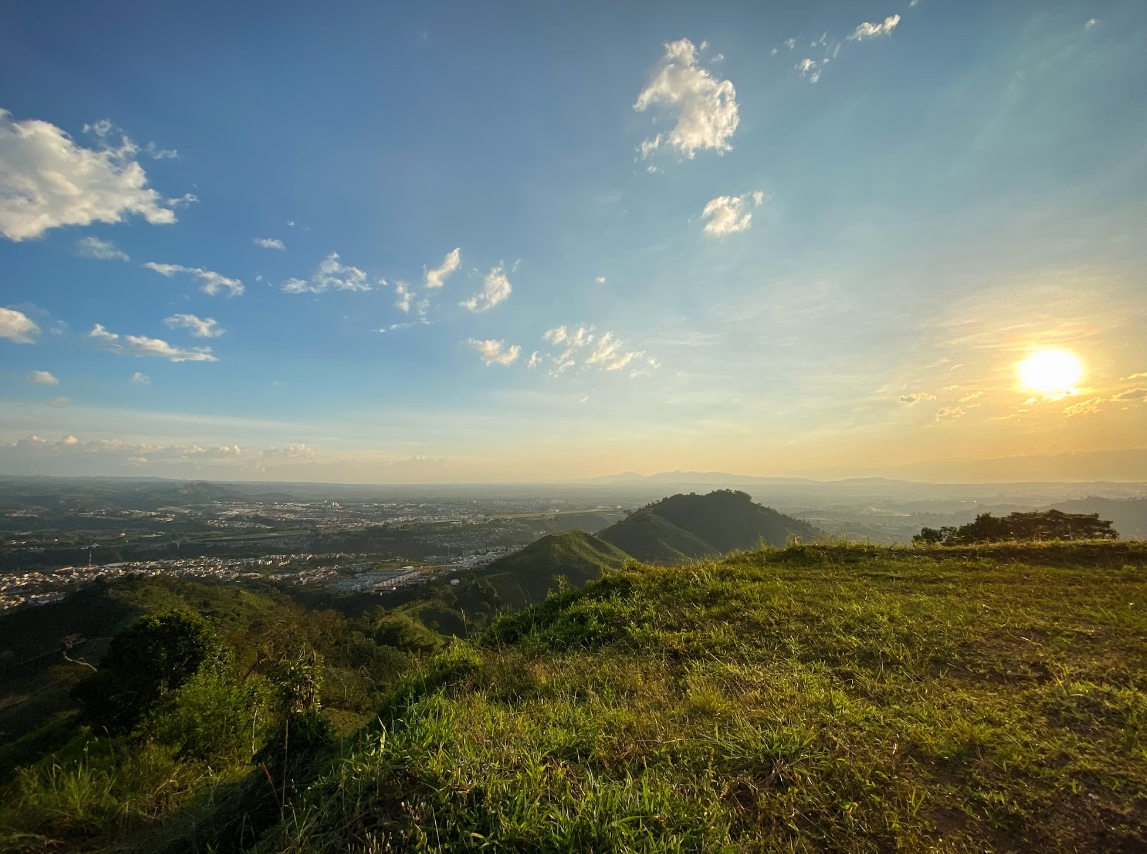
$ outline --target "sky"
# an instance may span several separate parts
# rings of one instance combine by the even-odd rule
[[[1147,3],[1037,0],[852,0],[848,2],[632,3],[133,2],[52,4],[16,0],[0,5],[0,474],[115,475],[347,482],[529,482],[675,470],[818,476],[928,469],[947,480],[990,479],[992,459],[1013,479],[1067,476],[1047,459],[1072,459],[1069,479],[1147,480],[1147,397]]]

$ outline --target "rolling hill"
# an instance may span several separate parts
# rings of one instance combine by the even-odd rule
[[[588,581],[600,577],[603,568],[620,568],[629,556],[623,551],[587,532],[572,530],[548,535],[517,552],[501,559],[476,572],[475,576],[486,580],[493,584],[502,600],[515,609],[543,601],[549,591],[557,587],[557,578],[562,575],[572,586],[581,587]]]
[[[720,490],[705,495],[689,494],[674,495],[643,508],[599,534],[600,538],[639,560],[652,563],[677,563],[687,560],[708,557],[735,550],[756,548],[763,542],[768,545],[780,547],[793,538],[812,540],[822,538],[824,533],[810,524],[754,503],[749,495],[740,491]]]
[[[1101,519],[1110,520],[1122,539],[1147,539],[1147,498],[1115,499],[1099,497],[1090,497],[1083,499],[1059,502],[1052,508],[1071,513],[1098,513]]]

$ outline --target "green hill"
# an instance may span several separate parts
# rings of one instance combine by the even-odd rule
[[[546,536],[517,552],[499,560],[476,572],[475,576],[488,580],[496,589],[503,602],[514,609],[542,602],[549,591],[556,589],[558,576],[563,576],[570,585],[580,587],[590,580],[600,577],[603,568],[620,568],[628,557],[626,553],[590,534],[580,531],[565,531]]]
[[[600,538],[642,561],[653,563],[677,563],[692,559],[708,557],[731,551],[756,548],[762,543],[778,547],[784,546],[792,537],[808,541],[823,538],[824,533],[810,524],[754,503],[749,495],[740,491],[720,490],[705,495],[677,494],[645,507],[599,534]]]
[[[814,546],[741,554],[721,562],[625,570],[497,623],[478,643],[451,646],[384,706],[372,734],[291,805],[286,821],[261,841],[259,852],[370,850],[382,840],[404,840],[400,850],[885,852],[1058,851],[1147,851],[1147,608],[1147,549],[1141,543],[934,549]]]
[[[600,533],[599,538],[641,561],[658,564],[682,563],[694,559],[716,556],[720,551],[689,531],[675,525],[646,507]]]

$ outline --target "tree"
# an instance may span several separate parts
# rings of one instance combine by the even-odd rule
[[[924,528],[913,539],[913,543],[927,545],[963,545],[991,542],[1065,540],[1117,539],[1118,533],[1112,529],[1112,522],[1099,519],[1098,514],[1070,514],[1055,509],[1028,513],[1014,512],[1004,517],[995,517],[988,513],[978,515],[974,521],[958,527]]]
[[[211,668],[221,672],[227,668],[227,652],[210,624],[202,617],[190,611],[173,611],[156,616],[146,616],[113,638],[96,674],[75,687],[74,693],[87,719],[95,726],[113,734],[127,733],[156,708],[162,698],[169,692],[177,690],[203,668]]]

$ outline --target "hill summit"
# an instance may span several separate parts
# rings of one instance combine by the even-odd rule
[[[642,508],[599,534],[599,538],[639,560],[654,563],[674,563],[713,556],[731,551],[758,548],[762,543],[781,548],[792,538],[811,540],[822,538],[824,533],[812,525],[753,502],[751,496],[742,491],[719,490],[703,495],[693,493],[673,495]]]

